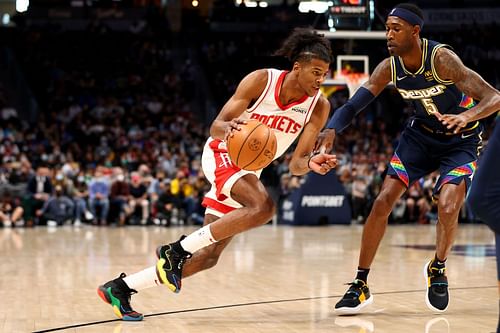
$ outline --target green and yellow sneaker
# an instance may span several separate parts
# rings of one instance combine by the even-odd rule
[[[186,251],[181,247],[180,242],[187,236],[183,236],[176,242],[157,247],[156,253],[158,260],[156,266],[156,273],[161,283],[166,285],[170,290],[176,293],[180,292],[181,288],[182,270],[185,260],[190,258],[192,254]]]
[[[98,287],[97,292],[101,299],[112,306],[114,312],[117,317],[125,321],[141,321],[143,318],[143,314],[136,312],[131,308],[130,303],[131,295],[137,293],[137,291],[129,288],[123,280],[126,275],[125,273],[121,273],[119,277],[113,280],[106,282],[105,284]]]

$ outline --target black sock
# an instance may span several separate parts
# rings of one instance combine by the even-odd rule
[[[437,258],[437,254],[436,254],[434,259],[431,265],[433,267],[438,268],[436,269],[441,269],[445,267],[445,265],[446,259],[442,260],[442,261]]]
[[[366,284],[367,280],[367,277],[369,273],[370,269],[368,268],[364,268],[358,267],[357,272],[356,279],[364,281]]]

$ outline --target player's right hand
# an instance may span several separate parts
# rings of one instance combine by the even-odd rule
[[[228,138],[233,136],[234,134],[233,132],[236,130],[241,130],[241,126],[239,126],[239,125],[248,123],[246,122],[248,121],[236,118],[228,122],[226,122],[226,127],[224,139],[225,139],[226,142]]]
[[[313,149],[314,154],[323,153],[329,153],[331,152],[333,148],[336,135],[335,130],[333,129],[324,129],[318,136],[316,140],[315,145]]]
[[[442,114],[438,112],[434,112],[433,115],[436,116],[441,123],[449,129],[453,129],[454,133],[458,133],[462,128],[466,127],[469,121],[462,112],[462,114],[448,114],[442,115]]]
[[[337,155],[333,155],[324,153],[320,153],[311,157],[308,162],[308,167],[313,171],[319,174],[324,175],[336,167],[338,163],[336,156]]]

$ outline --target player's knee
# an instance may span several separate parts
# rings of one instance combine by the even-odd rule
[[[271,220],[275,213],[276,208],[274,202],[270,196],[266,195],[257,204],[254,208],[255,210],[255,221],[257,225],[261,224],[266,223],[270,220]]]
[[[378,215],[389,215],[391,210],[392,210],[392,204],[394,203],[390,202],[390,201],[388,196],[381,193],[375,200],[373,206],[373,212]]]
[[[461,207],[461,204],[451,200],[442,200],[440,199],[438,203],[438,207],[439,217],[446,220],[451,219],[455,216],[456,216]]]
[[[267,197],[264,208],[267,213],[267,217],[270,218],[272,218],[276,212],[276,206],[274,202],[271,197]]]

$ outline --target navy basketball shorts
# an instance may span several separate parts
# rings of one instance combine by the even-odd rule
[[[479,160],[477,172],[474,177],[468,197],[468,202],[472,210],[477,217],[491,227],[496,233],[500,233],[500,118],[497,118],[495,129],[488,141],[485,152],[481,156]]]
[[[476,168],[479,148],[481,145],[481,132],[479,129],[455,135],[436,135],[423,129],[417,128],[410,125],[405,128],[402,134],[398,145],[388,167],[388,175],[399,179],[408,187],[414,182],[434,171],[438,170],[440,175],[434,188],[433,195],[437,197],[443,185],[448,184],[459,184],[465,179],[467,189],[470,187],[471,181]]]

